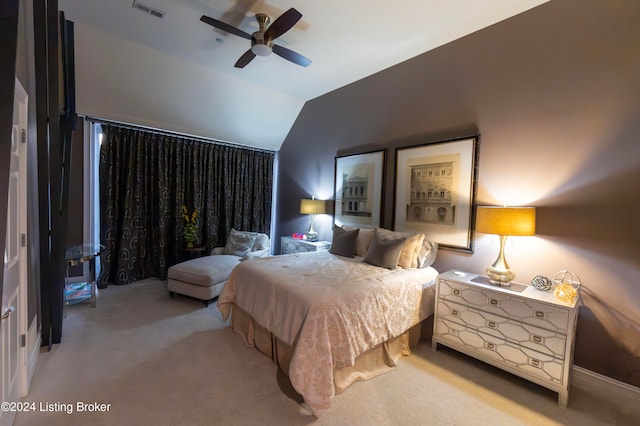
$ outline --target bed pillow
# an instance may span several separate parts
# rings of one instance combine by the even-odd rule
[[[380,236],[378,232],[375,231],[369,249],[365,257],[364,262],[377,266],[389,269],[395,269],[398,265],[398,260],[406,239],[405,237],[388,240]]]
[[[355,254],[356,256],[365,257],[367,253],[374,233],[374,229],[362,228],[353,227],[345,225],[342,229],[349,230],[359,229],[358,236],[356,240]]]
[[[261,250],[270,249],[270,241],[269,236],[263,233],[254,233],[256,234],[256,238],[251,250],[252,252]]]
[[[421,248],[417,251],[417,268],[423,268],[432,265],[436,259],[438,251],[438,246],[437,242],[429,240],[427,235],[423,233],[424,237]],[[390,230],[382,228],[376,228],[376,232],[386,239],[394,239],[402,237],[408,237],[415,234],[410,233]]]
[[[386,240],[392,240],[401,238],[405,238],[410,234],[403,232],[397,231],[393,231],[388,229],[382,228],[376,228],[375,231],[376,235],[378,235],[381,239]]]
[[[346,230],[338,226],[334,226],[332,243],[329,252],[333,254],[354,258],[355,253],[356,241],[360,230],[358,228],[351,230]]]
[[[237,231],[232,228],[226,245],[223,250],[223,254],[240,256],[241,257],[247,255],[252,249],[257,237],[256,233]]]
[[[398,266],[405,268],[416,268],[418,265],[418,253],[420,252],[425,236],[423,233],[416,233],[406,239],[400,254],[398,261]]]
[[[438,243],[434,241],[428,240],[426,235],[418,253],[418,268],[424,268],[432,265],[436,259],[438,251]]]

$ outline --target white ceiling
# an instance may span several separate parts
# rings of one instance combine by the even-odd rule
[[[391,1],[371,0],[327,0],[321,1],[279,0],[140,0],[146,4],[167,13],[162,20],[132,8],[132,0],[60,0],[59,7],[69,20],[142,46],[150,47],[171,56],[229,76],[226,92],[218,94],[216,101],[224,105],[232,95],[234,103],[247,104],[257,101],[250,96],[251,90],[233,90],[235,85],[257,86],[300,101],[301,106],[307,101],[541,4],[549,0],[404,0]],[[230,34],[223,34],[199,20],[202,14],[230,23],[249,33],[258,29],[254,14],[265,11],[273,20],[290,7],[296,8],[304,16],[295,26],[275,42],[312,59],[312,64],[306,68],[291,63],[277,56],[257,57],[243,69],[234,69],[234,63],[250,46],[250,41]],[[235,138],[233,128],[221,132],[228,141],[279,148],[290,128],[285,128],[265,143],[248,141],[246,133]],[[274,121],[268,116],[279,113],[267,107],[261,109],[263,117],[249,116],[230,121],[228,126],[259,125],[255,120]],[[277,122],[293,124],[299,111],[295,107],[289,120],[276,116]],[[217,137],[216,131],[202,130],[199,135]],[[248,99],[237,99],[237,93],[249,93]],[[182,129],[200,129],[198,125],[190,124]],[[167,127],[181,127],[169,122]]]

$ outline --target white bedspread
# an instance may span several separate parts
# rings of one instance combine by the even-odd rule
[[[233,302],[285,343],[295,347],[290,366],[289,377],[294,388],[303,396],[308,407],[317,415],[329,406],[330,399],[335,395],[333,369],[353,365],[357,356],[381,343],[401,334],[433,313],[433,296],[425,297],[422,289],[435,283],[437,272],[433,268],[388,270],[363,263],[360,258],[351,259],[324,252],[314,252],[245,260],[233,270],[218,300],[218,308],[227,319]]]

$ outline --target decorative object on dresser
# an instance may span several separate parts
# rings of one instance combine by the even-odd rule
[[[294,238],[290,236],[282,236],[281,239],[281,254],[286,254],[306,252],[325,251],[330,249],[331,243],[328,241],[311,241]]]
[[[509,268],[504,253],[505,244],[508,236],[531,236],[535,234],[535,224],[536,212],[534,207],[507,207],[485,206],[477,206],[476,232],[499,235],[500,239],[500,249],[496,261],[485,270],[492,283],[502,285],[508,285],[515,277],[515,273]]]
[[[324,214],[328,213],[327,208],[327,204],[325,200],[316,200],[315,197],[311,199],[301,199],[300,204],[300,214],[308,214],[310,218],[310,226],[309,230],[305,234],[306,240],[311,241],[317,241],[317,233],[314,229],[314,220],[316,214]]]
[[[336,157],[335,162],[335,209],[335,224],[339,226],[345,225],[358,227],[373,228],[381,226],[381,214],[385,161],[385,150],[372,151],[372,152]]]
[[[557,284],[553,294],[559,299],[568,302],[573,302],[578,296],[578,290],[581,285],[581,279],[576,274],[566,270],[561,270],[554,275],[553,282]]]
[[[552,281],[548,278],[546,276],[540,275],[536,275],[531,281],[532,286],[537,289],[541,291],[547,291],[551,289],[552,287]]]
[[[558,393],[558,404],[566,408],[571,381],[571,373],[577,318],[577,303],[558,300],[550,293],[537,291],[531,286],[524,286],[523,291],[517,292],[511,288],[482,283],[477,274],[458,271],[449,271],[438,276],[432,347],[435,351],[439,343],[447,346],[552,390]]]

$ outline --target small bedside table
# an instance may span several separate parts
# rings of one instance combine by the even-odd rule
[[[305,252],[325,251],[330,249],[331,242],[327,241],[317,241],[313,242],[299,239],[295,239],[290,236],[282,236],[281,239],[281,254],[285,254]]]
[[[182,261],[190,260],[204,255],[206,250],[206,246],[195,246],[193,247],[178,247],[179,253],[179,260]]]

